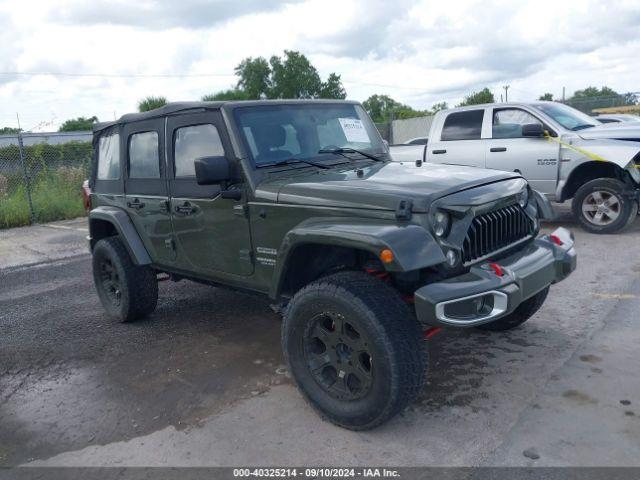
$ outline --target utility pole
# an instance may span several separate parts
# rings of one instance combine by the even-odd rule
[[[510,87],[510,85],[507,85],[503,86],[503,87],[505,91],[505,102],[508,102],[508,90]]]
[[[565,99],[565,88],[563,85],[562,92],[562,100],[564,103]]]

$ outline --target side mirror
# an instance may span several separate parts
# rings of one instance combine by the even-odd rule
[[[231,179],[231,166],[229,160],[223,156],[212,156],[208,157],[203,157],[195,159],[195,170],[197,183],[200,185],[213,185],[222,183]]]
[[[544,129],[542,125],[538,123],[533,124],[526,124],[522,126],[522,137],[544,137]]]

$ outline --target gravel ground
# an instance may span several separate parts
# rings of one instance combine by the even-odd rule
[[[147,321],[119,325],[105,318],[93,288],[89,256],[84,251],[85,222],[81,220],[0,232],[0,465],[110,466],[321,465],[471,466],[478,465],[548,466],[565,465],[640,465],[640,360],[638,356],[640,296],[640,221],[621,236],[588,235],[572,224],[565,213],[560,224],[575,230],[580,267],[569,280],[553,287],[546,305],[531,321],[515,331],[496,334],[473,331],[445,331],[430,340],[429,383],[416,403],[400,416],[373,432],[348,432],[323,421],[306,405],[287,376],[279,346],[280,321],[263,298],[186,282],[161,282],[159,308]]]

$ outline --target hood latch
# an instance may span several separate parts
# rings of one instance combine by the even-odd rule
[[[409,198],[404,200],[400,200],[396,208],[395,215],[396,219],[401,220],[410,220],[412,216],[412,212],[413,202]]]

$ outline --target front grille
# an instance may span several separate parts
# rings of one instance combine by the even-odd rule
[[[535,226],[532,220],[519,205],[514,204],[478,216],[474,218],[469,228],[463,244],[463,250],[462,254],[463,262],[467,264],[484,258],[511,245],[531,236],[534,232]]]

